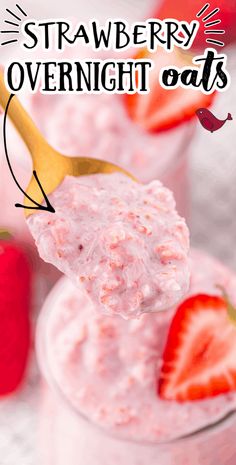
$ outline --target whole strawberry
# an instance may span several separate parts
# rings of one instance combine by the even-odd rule
[[[12,392],[17,388],[23,377],[27,361],[30,343],[30,328],[29,315],[31,287],[31,276],[30,265],[25,253],[21,247],[3,233],[0,232],[0,396],[8,394]]]

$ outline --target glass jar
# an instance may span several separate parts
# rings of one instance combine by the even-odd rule
[[[42,390],[42,403],[40,429],[40,465],[149,465],[235,465],[236,455],[235,435],[236,431],[236,419],[234,415],[221,423],[197,434],[169,443],[157,444],[126,441],[112,436],[107,432],[93,424],[71,409],[54,389],[45,384]]]
[[[212,424],[209,417],[209,424],[198,432],[192,433],[180,439],[167,442],[144,442],[121,438],[101,427],[93,423],[73,407],[52,378],[49,365],[45,340],[49,314],[54,304],[55,292],[64,295],[63,279],[52,292],[44,307],[39,320],[37,332],[37,352],[39,364],[43,375],[40,417],[40,465],[47,465],[176,465],[235,465],[236,457],[236,446],[235,442],[236,426],[236,417],[233,413],[228,415],[221,421]]]
[[[195,128],[195,122],[187,121],[171,129],[155,133],[149,133],[132,121],[128,116],[122,96],[101,94],[97,95],[78,94],[76,95],[65,95],[55,96],[35,95],[32,101],[32,113],[46,138],[53,147],[63,153],[73,156],[77,156],[81,154],[86,157],[93,157],[115,163],[133,174],[139,181],[147,183],[157,179],[173,191],[179,213],[187,219],[190,208],[188,155]],[[49,116],[47,121],[43,118],[46,112]]]

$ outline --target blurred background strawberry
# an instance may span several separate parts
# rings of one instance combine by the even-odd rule
[[[26,253],[19,243],[15,242],[6,231],[1,231],[0,234],[0,397],[11,393],[17,389],[23,379],[27,364],[30,345],[30,323],[29,319],[31,298],[31,268]]]
[[[150,92],[147,94],[128,94],[124,96],[127,112],[133,121],[145,130],[153,132],[157,132],[172,128],[193,118],[197,109],[210,106],[214,98],[214,94],[205,95],[198,89],[185,89],[179,86],[175,89],[164,89],[159,82],[159,75],[161,68],[175,66],[181,68],[192,65],[192,56],[188,53],[184,53],[180,50],[176,48],[171,54],[162,49],[158,49],[156,53],[150,53],[147,49],[143,49],[136,55],[135,59],[152,59],[155,64],[149,75]]]
[[[170,0],[165,0],[161,3],[157,1],[157,6],[154,10],[153,16],[160,19],[169,18],[174,18],[180,20],[190,21],[196,19],[196,15],[203,7],[207,3],[209,3],[209,7],[206,11],[203,17],[207,16],[210,12],[219,7],[220,11],[209,20],[209,22],[218,19],[222,22],[210,28],[225,30],[225,34],[223,36],[215,35],[214,39],[222,38],[225,45],[232,43],[236,38],[236,0],[212,0],[209,2],[202,0],[180,0],[176,1]],[[201,49],[207,48],[206,39],[209,35],[204,33],[205,27],[204,22],[200,21],[200,28],[197,36],[194,42],[194,46]]]

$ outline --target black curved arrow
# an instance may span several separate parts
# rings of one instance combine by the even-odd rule
[[[27,206],[17,203],[14,205],[17,207],[26,209],[30,209],[48,211],[54,213],[55,213],[55,209],[53,207],[50,203],[48,198],[38,178],[37,174],[35,170],[33,171],[33,175],[43,195],[44,199],[46,203],[46,207],[40,204],[30,197],[22,188],[19,184],[16,178],[11,165],[8,153],[6,139],[6,127],[7,115],[9,107],[11,101],[15,94],[11,94],[7,104],[6,109],[4,114],[3,129],[3,134],[4,148],[7,161],[11,174],[17,186],[24,195],[26,197],[36,206]]]

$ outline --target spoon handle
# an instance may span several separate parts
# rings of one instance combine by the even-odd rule
[[[10,119],[21,136],[29,150],[31,154],[33,160],[37,153],[38,153],[37,148],[42,147],[42,144],[47,145],[45,140],[33,122],[28,114],[24,109],[16,96],[15,95],[12,99],[8,108],[8,115]],[[0,68],[0,104],[5,111],[11,94],[7,90],[4,80],[4,75],[3,70],[4,69]]]

